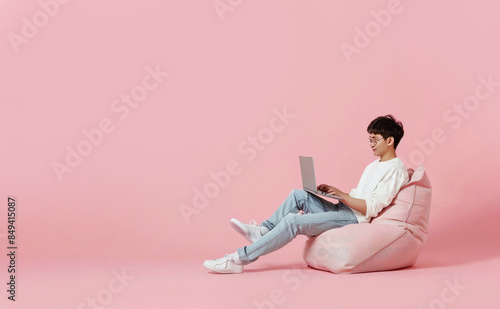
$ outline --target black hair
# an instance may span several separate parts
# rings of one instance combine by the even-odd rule
[[[378,134],[382,135],[384,139],[392,136],[394,139],[394,149],[396,149],[398,145],[404,134],[404,131],[402,122],[396,120],[394,116],[389,114],[389,115],[382,116],[378,117],[371,122],[367,128],[367,132],[371,134]]]

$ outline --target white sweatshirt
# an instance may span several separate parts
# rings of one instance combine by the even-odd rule
[[[352,189],[349,195],[352,197],[365,200],[367,205],[366,216],[357,211],[352,209],[357,218],[359,223],[370,222],[372,217],[376,217],[382,209],[390,204],[399,191],[401,187],[409,181],[407,169],[398,157],[382,162],[378,159],[368,165],[365,169],[356,188]]]

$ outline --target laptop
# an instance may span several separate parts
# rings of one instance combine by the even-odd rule
[[[332,195],[322,191],[317,190],[317,188],[314,169],[313,158],[311,157],[299,156],[300,165],[303,187],[303,189],[308,192],[319,195],[319,196],[323,196],[339,200],[343,199],[341,197]]]

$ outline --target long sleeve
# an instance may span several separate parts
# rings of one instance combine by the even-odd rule
[[[407,169],[399,158],[395,158],[391,160],[382,162],[375,160],[366,167],[360,179],[356,188],[351,190],[349,194],[351,197],[365,200],[366,204],[366,212],[363,214],[353,209],[353,211],[357,218],[359,223],[370,222],[372,218],[377,216],[382,209],[390,204],[401,188],[409,179]]]
[[[349,194],[351,197],[355,197],[356,189],[357,188],[353,188],[350,192]]]
[[[367,217],[373,217],[377,216],[380,211],[391,203],[393,199],[397,194],[402,186],[409,180],[400,169],[393,169],[386,173],[372,192],[370,196],[366,200],[367,207],[366,214]]]

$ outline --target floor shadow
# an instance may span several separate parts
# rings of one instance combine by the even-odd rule
[[[260,266],[261,267],[252,265],[252,268],[247,269],[243,270],[247,273],[267,272],[272,271],[294,270],[305,270],[310,269],[305,262],[301,263],[279,264],[271,264]]]

